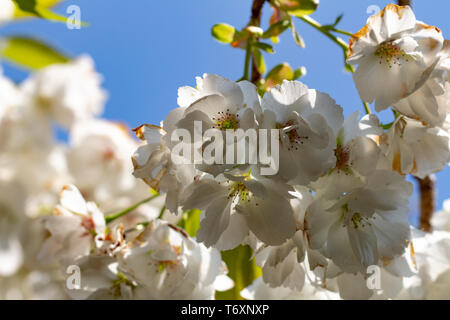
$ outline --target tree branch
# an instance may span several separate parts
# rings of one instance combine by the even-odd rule
[[[262,11],[263,5],[266,0],[253,0],[253,2],[251,10],[251,16],[250,20],[249,25],[254,26],[260,26]],[[256,83],[261,79],[261,75],[257,69],[256,65],[254,61],[254,58],[252,58],[252,64],[251,81],[252,83]]]
[[[436,180],[434,175],[430,175],[422,179],[416,177],[419,186],[420,194],[420,216],[419,225],[420,229],[426,232],[432,232],[431,219],[433,214],[435,210],[435,180]]]
[[[407,5],[411,6],[411,2],[413,1],[410,0],[398,0],[398,5],[402,6],[406,6]]]

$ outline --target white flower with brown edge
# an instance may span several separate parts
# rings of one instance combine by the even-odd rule
[[[450,160],[450,141],[449,132],[438,127],[433,127],[426,125],[419,121],[402,116],[400,116],[395,121],[389,130],[381,136],[380,145],[388,160],[386,167],[402,174],[411,174],[418,177],[423,178],[428,175],[442,170]]]
[[[443,45],[444,40],[441,32],[438,28],[427,25],[417,20],[410,6],[398,6],[394,4],[389,4],[378,14],[368,18],[367,24],[350,39],[347,63],[359,66],[353,75],[354,81],[362,100],[370,103],[375,100],[375,110],[380,111],[393,105],[418,89],[429,76],[439,59],[438,55]]]
[[[402,114],[432,126],[442,127],[446,130],[450,129],[449,115],[450,111],[450,41],[445,39],[444,46],[439,55],[440,59],[438,63],[431,73],[427,81],[416,91],[407,97],[395,103],[394,108]]]
[[[134,168],[133,175],[137,178],[141,179],[157,192],[166,192],[166,197],[165,206],[171,213],[178,213],[178,209],[181,197],[185,189],[193,180],[195,173],[195,169],[193,165],[189,164],[184,165],[182,164],[177,165],[172,162],[171,151],[167,145],[166,132],[162,127],[146,124],[133,129],[139,139],[146,143],[138,147],[132,157],[132,161]]]

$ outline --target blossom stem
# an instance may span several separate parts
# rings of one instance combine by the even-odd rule
[[[165,212],[166,208],[165,204],[161,209],[159,214],[158,219],[162,219],[163,216]]]
[[[250,41],[248,41],[246,51],[244,69],[244,74],[242,79],[245,80],[249,80],[249,69],[251,57],[251,45]]]
[[[332,31],[338,33],[352,37],[354,34],[350,32],[338,29],[333,28]]]
[[[319,22],[310,17],[305,15],[298,18],[316,29],[327,37],[334,42],[343,50],[344,58],[345,59],[347,58],[349,49],[348,44],[342,39],[331,34],[329,30],[325,29]],[[366,114],[370,114],[371,110],[369,105],[366,101],[362,101],[364,109]],[[331,30],[353,36],[351,33],[335,29]],[[346,64],[349,70],[353,73],[355,72],[354,66]]]
[[[121,217],[125,215],[134,210],[143,204],[144,204],[150,201],[159,196],[159,194],[155,194],[157,195],[153,195],[139,202],[134,205],[119,212],[110,214],[105,217],[105,222],[108,224]]]
[[[312,18],[308,16],[302,16],[298,18],[316,29],[322,33],[335,43],[342,48],[345,53],[345,56],[348,50],[348,46],[346,42],[338,37],[335,36],[331,34],[328,30],[324,29],[322,25],[318,22]]]

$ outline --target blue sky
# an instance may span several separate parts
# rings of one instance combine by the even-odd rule
[[[98,71],[104,75],[104,86],[110,94],[104,117],[125,122],[131,127],[146,123],[159,123],[172,108],[176,107],[177,88],[184,85],[194,85],[195,77],[206,73],[215,73],[231,79],[241,78],[243,71],[244,52],[215,42],[210,35],[211,26],[219,22],[226,22],[239,28],[247,24],[250,12],[251,0],[174,0],[170,1],[140,0],[129,1],[119,0],[76,0],[65,1],[56,8],[57,12],[64,13],[69,5],[76,4],[81,8],[82,20],[90,23],[89,27],[78,30],[68,30],[65,25],[39,20],[20,21],[0,28],[0,35],[29,35],[46,41],[73,58],[85,52],[94,58]],[[306,66],[308,73],[302,80],[310,87],[329,93],[343,108],[346,116],[356,110],[362,110],[361,103],[350,74],[343,72],[342,53],[337,46],[309,26],[298,20],[295,25],[307,44],[304,50],[295,45],[288,31],[283,35],[279,44],[275,45],[276,55],[265,55],[268,69],[281,62],[289,62],[293,67]],[[363,26],[368,16],[367,8],[376,5],[382,8],[391,1],[363,0],[321,0],[319,7],[312,17],[324,24],[332,23],[339,14],[345,14],[339,26],[343,30],[355,32]],[[413,4],[418,19],[441,28],[445,36],[450,35],[450,22],[448,18],[448,0],[428,0],[415,0]],[[442,207],[442,201],[450,197],[450,168],[438,174],[438,207]],[[2,63],[5,74],[17,81],[21,81],[28,73]],[[266,4],[263,14],[263,27],[267,25],[271,11]],[[382,119],[389,121],[392,113],[386,111],[381,114]],[[412,211],[415,211],[417,200],[415,196],[412,200]]]

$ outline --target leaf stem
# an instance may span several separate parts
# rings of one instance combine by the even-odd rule
[[[339,46],[346,52],[348,51],[348,47],[347,43],[343,40],[331,34],[328,30],[324,29],[322,25],[318,22],[309,16],[303,16],[297,17],[301,20],[305,22],[316,29],[322,33]]]
[[[161,209],[159,214],[158,219],[162,219],[163,216],[166,209],[166,208],[165,204]]]
[[[331,31],[342,34],[348,36],[352,37],[354,34],[350,32],[334,28],[332,29],[331,30]]]
[[[303,16],[297,17],[301,20],[305,22],[316,29],[327,37],[338,45],[343,51],[345,60],[347,59],[349,48],[346,42],[340,38],[335,36],[334,35],[330,33],[330,31],[325,29],[321,24],[312,18],[308,16]],[[370,114],[371,112],[370,107],[368,103],[364,101],[362,101],[363,106],[366,113],[366,114]],[[353,74],[355,70],[353,66],[349,65],[345,62]],[[338,29],[334,29],[335,32]]]
[[[155,194],[157,195],[153,195],[139,202],[134,205],[119,212],[110,214],[105,217],[105,221],[107,225],[108,224],[121,217],[125,215],[134,210],[143,204],[144,204],[150,201],[159,196],[159,194]]]

